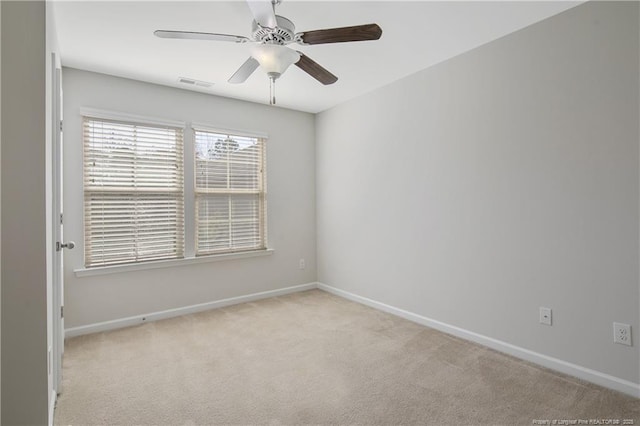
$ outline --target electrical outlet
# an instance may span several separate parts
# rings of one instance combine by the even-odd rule
[[[550,326],[552,325],[552,312],[551,308],[541,307],[539,309],[539,322],[542,324]]]
[[[623,345],[632,346],[631,337],[631,326],[628,324],[617,323],[615,322],[613,323],[614,335],[614,343],[623,344]]]
[[[299,269],[305,269],[306,265],[305,263],[305,259],[303,258],[302,257],[299,261]]]

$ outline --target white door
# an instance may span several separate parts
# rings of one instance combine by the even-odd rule
[[[53,212],[54,216],[56,249],[55,254],[55,260],[53,264],[54,279],[52,295],[53,301],[53,388],[59,395],[62,391],[62,357],[64,350],[64,286],[63,249],[71,249],[75,246],[73,242],[64,242],[63,235],[63,182],[62,173],[63,169],[62,158],[63,143],[62,122],[62,100],[61,69],[56,66],[56,61],[54,56],[53,61],[53,71],[54,93],[53,106],[55,119],[53,137],[53,165],[52,169],[53,177]]]

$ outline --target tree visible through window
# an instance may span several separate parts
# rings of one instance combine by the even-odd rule
[[[196,129],[187,133],[186,143],[193,144],[194,156],[184,159],[183,126],[137,122],[138,118],[119,120],[85,116],[83,120],[84,174],[84,244],[85,264],[86,268],[182,258],[195,255],[200,256],[266,249],[265,138]],[[184,184],[184,169],[194,172],[194,186]],[[195,229],[194,238],[186,238],[189,247],[185,247],[185,229]],[[185,217],[185,208],[191,213]],[[148,119],[153,123],[162,121]]]
[[[265,206],[265,141],[261,138],[227,134],[195,129],[195,165],[196,255],[263,249],[266,245]]]

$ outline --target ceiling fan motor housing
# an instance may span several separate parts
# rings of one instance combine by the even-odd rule
[[[276,79],[290,66],[294,64],[322,84],[327,85],[335,83],[338,78],[302,52],[290,48],[286,45],[293,43],[305,46],[309,45],[377,40],[382,36],[382,30],[376,23],[344,27],[315,30],[296,33],[294,24],[291,20],[275,14],[275,8],[282,0],[247,0],[247,4],[253,16],[251,37],[225,34],[188,31],[160,30],[154,31],[155,36],[163,38],[207,40],[241,43],[252,41],[251,55],[231,77],[228,81],[233,84],[243,83],[260,66],[267,74],[271,82],[271,92],[270,103],[276,103],[273,92]]]
[[[277,26],[274,28],[261,27],[255,20],[252,23],[252,37],[254,41],[271,44],[285,45],[294,41],[295,33],[295,26],[292,21],[284,17],[276,15]]]

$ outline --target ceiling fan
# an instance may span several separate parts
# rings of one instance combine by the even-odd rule
[[[301,52],[286,46],[293,43],[304,45],[309,45],[374,40],[380,39],[383,30],[375,23],[355,26],[316,30],[296,33],[294,23],[286,18],[275,14],[275,8],[282,0],[246,0],[253,17],[251,37],[213,33],[164,30],[155,30],[154,35],[162,38],[225,41],[239,43],[254,42],[255,46],[251,49],[251,55],[231,77],[228,81],[234,84],[243,83],[260,65],[270,78],[270,103],[275,104],[274,86],[275,82],[290,65],[294,64],[324,85],[332,84],[338,81],[337,77]]]

